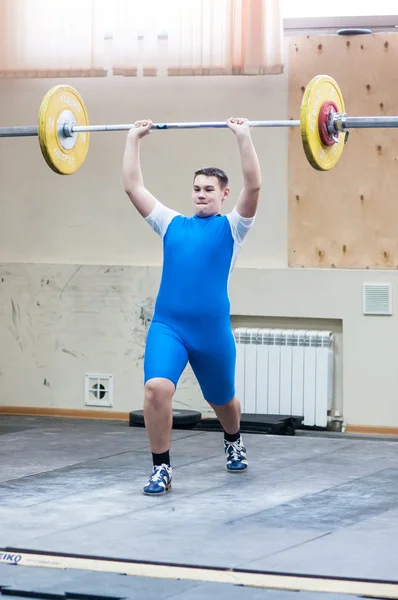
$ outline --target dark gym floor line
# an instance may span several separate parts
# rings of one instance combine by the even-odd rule
[[[221,432],[172,430],[173,491],[165,497],[151,499],[141,493],[151,468],[149,448],[145,430],[120,421],[12,416],[1,415],[0,422],[0,548],[13,547],[37,550],[219,567],[229,567],[330,576],[398,580],[398,439],[337,434],[327,435],[298,431],[295,436],[244,434],[244,440],[248,449],[249,471],[243,475],[231,475],[226,471]],[[66,593],[98,594],[126,598],[246,599],[268,598],[291,599],[294,592],[256,589],[223,584],[153,579],[83,571],[36,568],[0,564],[0,588]],[[300,600],[346,598],[342,595],[300,592]]]

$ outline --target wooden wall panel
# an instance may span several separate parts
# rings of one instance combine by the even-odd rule
[[[299,128],[290,128],[289,133],[289,267],[381,268],[398,268],[398,129],[351,130],[349,140],[337,165],[330,172],[317,172],[307,162],[302,147]],[[304,89],[312,77],[319,74],[327,74],[334,78],[342,91],[347,114],[351,116],[378,115],[398,115],[398,33],[352,36],[320,36],[291,38],[289,48],[289,117],[299,119],[301,101]]]

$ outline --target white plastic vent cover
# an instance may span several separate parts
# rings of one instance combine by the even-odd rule
[[[112,375],[104,374],[93,374],[87,373],[85,376],[85,397],[84,404],[90,406],[113,406],[113,379]]]
[[[367,315],[392,315],[392,289],[390,283],[382,284],[377,284],[365,283],[363,286],[363,313]]]

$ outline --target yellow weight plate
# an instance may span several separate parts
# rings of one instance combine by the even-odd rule
[[[334,102],[337,106],[339,113],[345,113],[343,96],[335,80],[326,75],[320,75],[313,78],[308,84],[304,93],[301,105],[300,118],[300,126],[302,142],[305,154],[310,164],[317,170],[324,171],[332,169],[337,163],[340,158],[344,148],[344,142],[345,134],[340,134],[337,142],[332,145],[323,144],[319,131],[319,127],[318,123],[320,110],[324,103],[330,101]]]
[[[77,171],[83,163],[87,155],[89,143],[89,134],[85,132],[76,133],[72,138],[63,135],[62,123],[71,121],[80,126],[88,125],[88,116],[83,100],[76,90],[67,85],[58,85],[49,90],[43,99],[39,110],[38,129],[38,134],[41,151],[47,163],[53,171],[59,174],[69,175]]]

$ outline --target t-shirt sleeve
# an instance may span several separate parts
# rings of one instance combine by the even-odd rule
[[[152,211],[144,220],[151,226],[153,230],[157,233],[163,238],[165,234],[170,223],[174,217],[181,214],[176,211],[167,207],[158,200]]]
[[[229,221],[233,238],[237,244],[242,245],[245,238],[250,230],[254,224],[256,217],[256,215],[252,217],[242,217],[237,210],[235,206],[230,213],[226,215]]]

